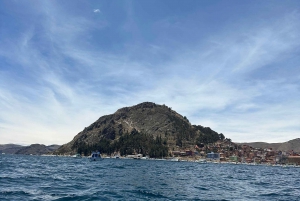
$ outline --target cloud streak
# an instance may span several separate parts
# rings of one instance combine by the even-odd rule
[[[36,10],[44,9],[39,21],[23,29],[23,34],[14,37],[6,36],[8,40],[0,40],[0,60],[1,64],[0,75],[0,136],[4,143],[12,142],[25,144],[38,143],[51,144],[55,143],[60,144],[70,141],[77,133],[103,115],[111,114],[121,107],[130,106],[145,101],[149,101],[167,105],[183,115],[188,117],[191,123],[210,127],[235,141],[261,141],[276,142],[289,140],[299,136],[300,105],[298,101],[300,97],[299,88],[300,78],[298,73],[287,73],[292,70],[299,73],[299,62],[289,64],[287,60],[295,59],[295,52],[299,52],[299,42],[297,38],[300,28],[298,24],[299,14],[295,12],[281,16],[264,24],[255,24],[249,27],[241,26],[240,29],[230,30],[230,23],[226,32],[205,34],[191,45],[176,43],[177,49],[165,42],[166,38],[144,41],[149,36],[143,35],[133,5],[124,7],[129,10],[125,21],[117,27],[113,27],[113,20],[95,19],[80,13],[76,16],[48,1]],[[132,44],[126,33],[121,44],[117,44],[116,50],[111,45],[103,47],[98,42],[99,36],[107,34],[107,30],[115,29],[110,34],[117,32],[132,23],[134,19],[134,29],[129,29],[140,38]],[[180,41],[181,37],[167,36],[171,39]],[[285,67],[278,67],[279,63],[283,63]],[[176,26],[183,25],[175,20]],[[159,21],[167,21],[172,24],[167,18]],[[282,72],[286,72],[286,76],[282,77]],[[100,13],[96,8],[93,13]],[[273,74],[268,73],[271,67]],[[153,24],[154,30],[158,23]]]
[[[93,12],[96,13],[101,13],[100,9],[94,9]]]

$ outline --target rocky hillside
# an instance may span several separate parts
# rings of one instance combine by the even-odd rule
[[[246,145],[250,146],[254,148],[260,148],[264,149],[271,148],[274,150],[277,150],[278,148],[282,143],[274,143],[258,142],[246,142],[242,143],[237,143],[235,144],[242,145]]]
[[[98,146],[107,146],[116,143],[121,139],[129,142],[131,139],[126,138],[123,136],[130,136],[131,133],[137,134],[138,133],[143,135],[144,139],[148,139],[148,135],[152,137],[152,139],[157,139],[156,142],[160,142],[170,150],[194,147],[196,143],[215,141],[219,139],[220,135],[211,129],[200,126],[195,126],[191,125],[187,118],[174,111],[169,107],[149,102],[145,102],[134,106],[122,108],[118,110],[113,114],[100,117],[97,121],[92,124],[76,135],[72,141],[64,145],[57,150],[54,154],[72,154],[87,148],[85,147],[95,148]],[[110,147],[111,151],[116,151],[122,145],[118,144],[118,146]]]
[[[53,144],[55,145],[51,145],[47,146],[47,150],[48,149],[52,152],[56,150],[60,147],[62,146],[60,145]]]
[[[30,155],[30,154],[34,155],[38,155],[47,154],[51,153],[60,147],[59,145],[52,145],[48,146],[41,144],[32,144],[32,145],[24,147],[17,151],[15,154],[19,154]]]
[[[282,143],[279,147],[278,150],[283,150],[285,151],[292,150],[296,152],[300,152],[300,138],[296,138],[298,139],[294,139],[287,142]]]
[[[0,153],[10,154],[14,154],[19,150],[23,148],[24,148],[24,146],[15,144],[2,144],[4,145],[0,145]]]
[[[286,142],[280,143],[271,143],[259,142],[241,143],[237,143],[241,145],[242,144],[248,145],[255,148],[263,148],[263,149],[267,148],[271,148],[276,151],[288,151],[292,150],[296,152],[300,152],[300,138],[298,138]]]

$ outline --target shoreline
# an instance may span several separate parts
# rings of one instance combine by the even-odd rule
[[[186,162],[204,164],[218,164],[223,165],[221,164],[238,165],[257,166],[279,167],[286,168],[300,168],[300,165],[292,164],[281,164],[261,163],[245,163],[239,162],[219,161],[207,160],[204,158],[191,160],[191,158],[186,159],[182,158],[141,158],[137,159],[126,157],[120,157],[118,158],[105,156],[103,159],[107,159],[124,160],[140,160],[159,161],[178,162]],[[52,157],[63,157],[79,159],[86,159],[89,157],[87,156],[82,156],[81,158],[77,158],[73,157],[70,155],[50,155],[45,154],[41,155],[22,155],[24,156],[33,156]],[[20,155],[22,154],[2,154],[2,156],[13,155]]]

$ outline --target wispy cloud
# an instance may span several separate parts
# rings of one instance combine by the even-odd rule
[[[129,26],[131,31],[138,29],[139,42],[132,44],[125,40],[115,51],[105,51],[96,39],[107,29],[112,29],[110,22],[101,19],[93,20],[88,16],[72,14],[59,9],[47,0],[47,4],[38,9],[44,9],[39,20],[23,30],[22,34],[5,40],[0,40],[0,62],[7,67],[0,70],[0,116],[1,138],[6,142],[25,143],[29,144],[36,142],[48,144],[56,143],[61,144],[70,141],[77,133],[103,115],[111,114],[121,107],[133,105],[145,101],[150,101],[167,105],[190,119],[191,123],[206,126],[223,133],[235,141],[283,141],[298,137],[300,113],[299,100],[299,74],[291,73],[284,77],[280,76],[282,72],[294,69],[296,64],[284,62],[292,57],[291,53],[296,52],[300,42],[297,39],[300,29],[298,22],[299,14],[295,12],[277,18],[264,25],[254,25],[232,30],[221,33],[212,33],[188,46],[183,45],[178,49],[174,49],[163,40],[143,42],[138,22],[135,18],[132,4],[127,18],[116,32]],[[272,76],[264,71],[270,67],[279,72]],[[281,62],[285,63],[284,67],[275,69],[275,65]],[[93,12],[100,13],[100,9],[94,9]],[[173,24],[168,20],[160,20],[167,22]],[[258,76],[263,74],[264,79]]]
[[[93,12],[96,13],[101,13],[100,9],[94,9]]]

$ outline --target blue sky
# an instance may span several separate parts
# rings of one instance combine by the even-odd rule
[[[165,104],[189,119],[191,123],[211,128],[236,142],[264,141],[269,142],[282,142],[300,137],[300,1],[294,1],[161,1],[89,1],[83,0],[49,1],[18,1],[9,0],[1,2],[0,13],[0,144],[8,143],[29,144],[33,143],[54,144],[61,144],[71,141],[76,134],[95,121],[101,116],[114,113],[119,108],[133,105],[146,101]]]

